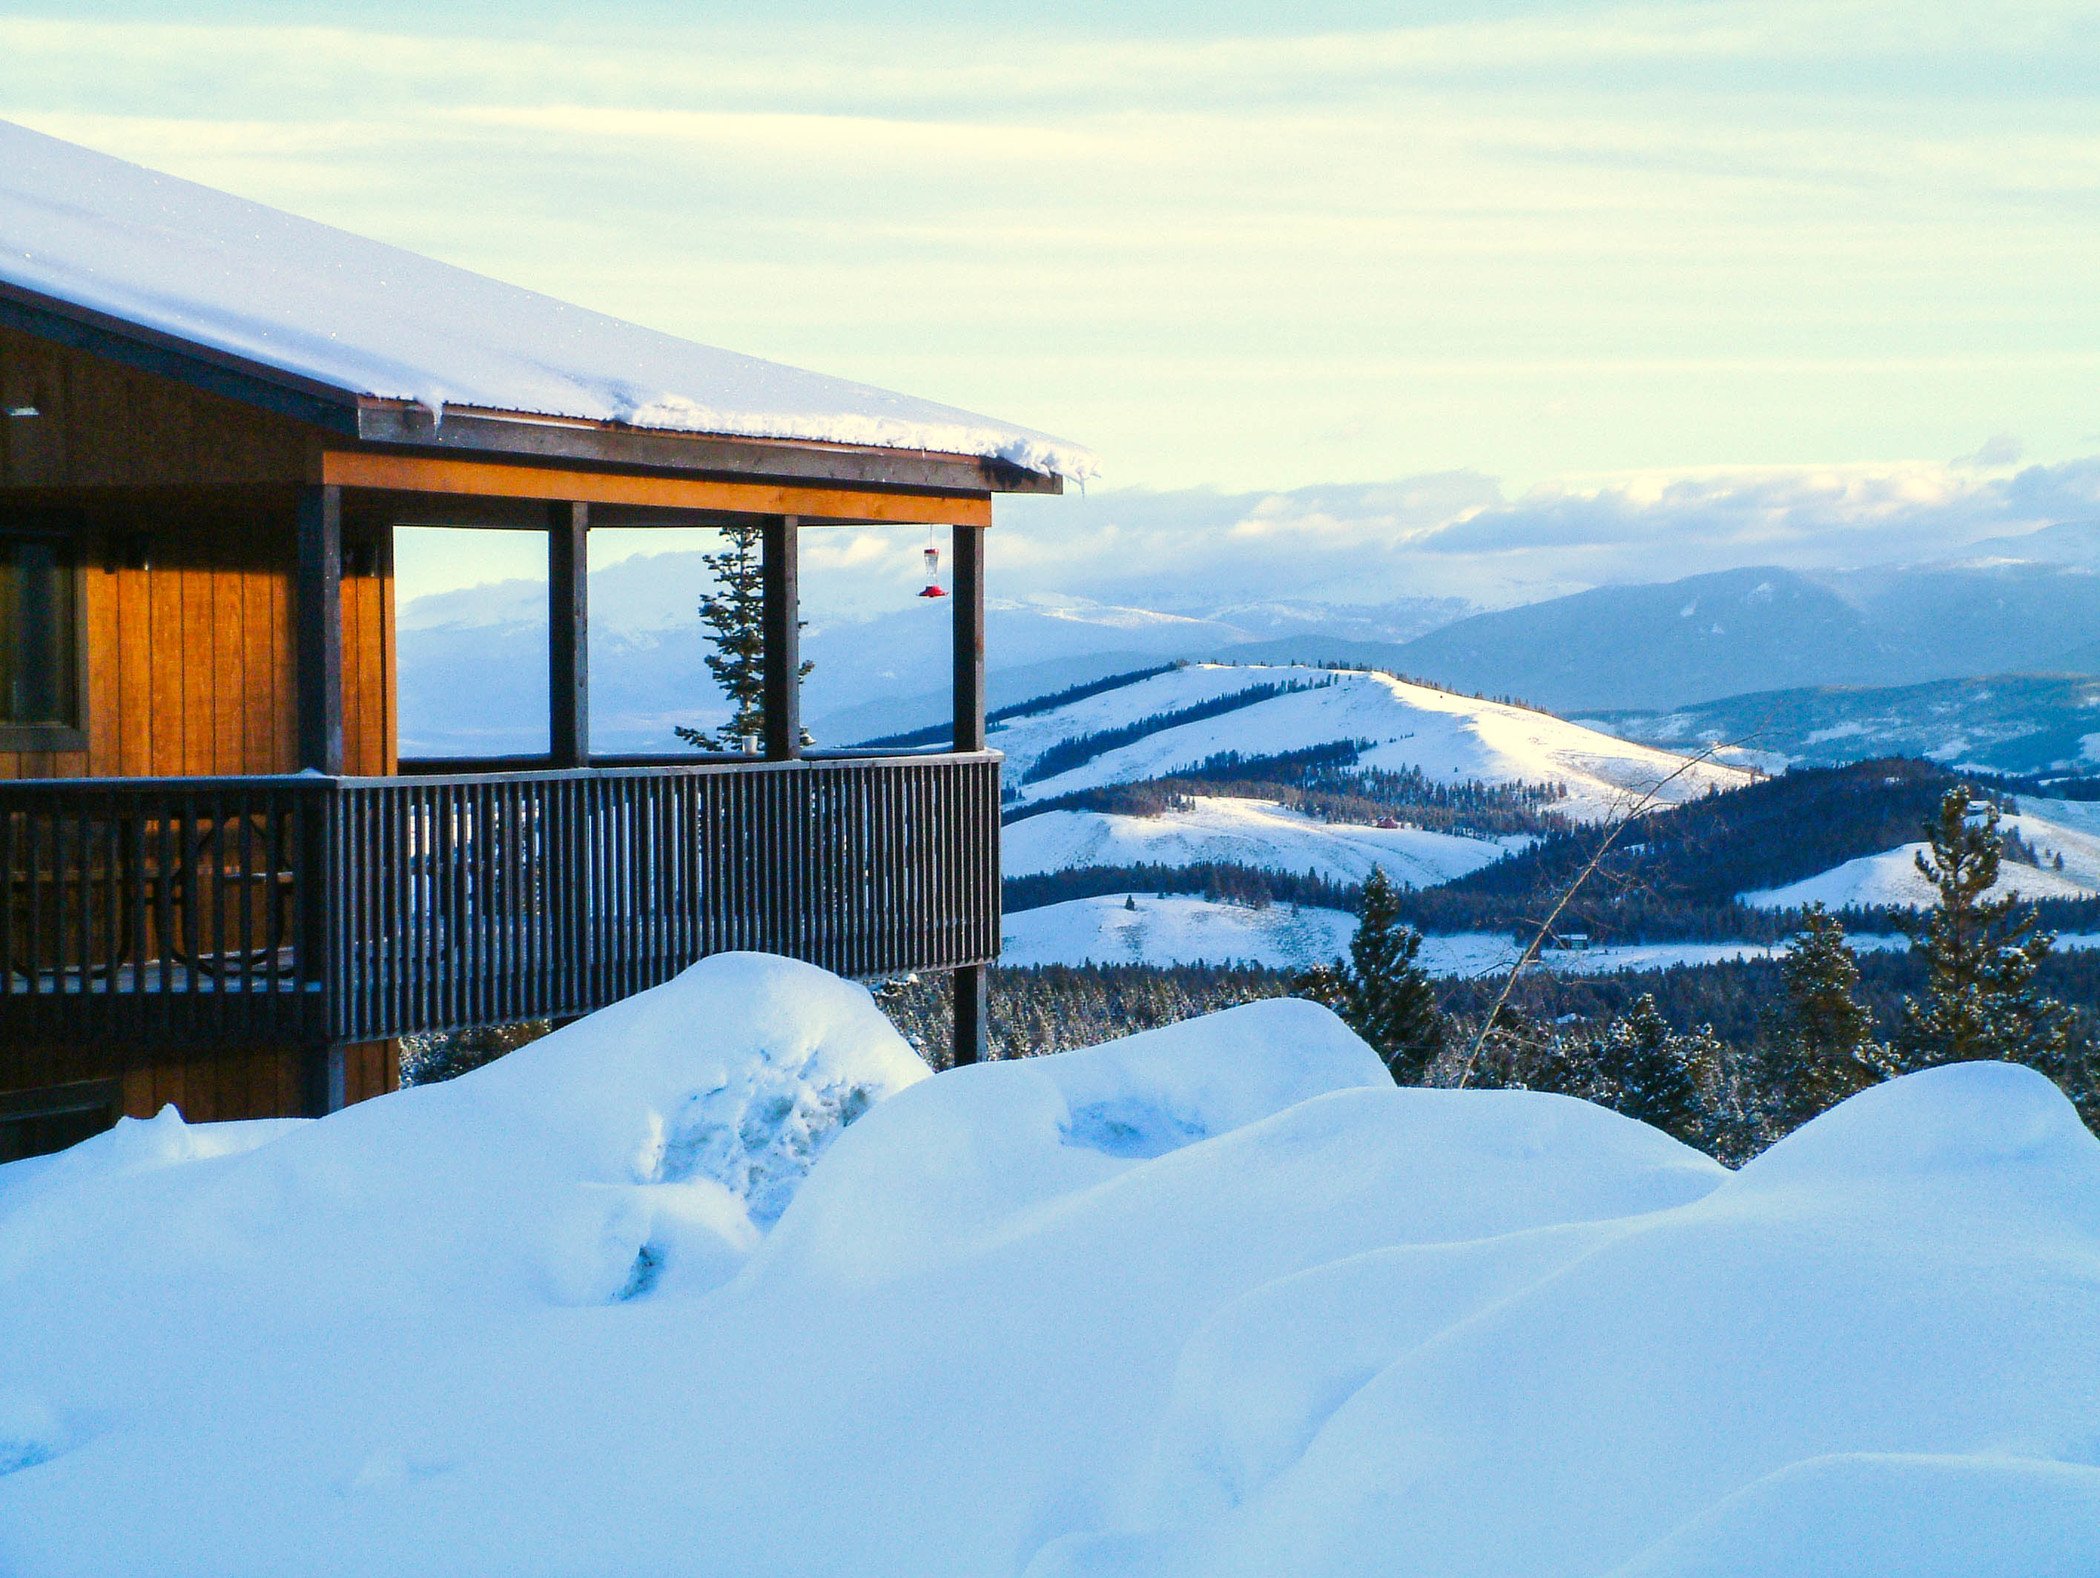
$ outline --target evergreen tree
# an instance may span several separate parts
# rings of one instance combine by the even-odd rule
[[[1608,1102],[1618,1110],[1692,1144],[1703,1137],[1704,1089],[1718,1074],[1719,1040],[1708,1027],[1688,1037],[1673,1034],[1652,994],[1645,994],[1621,1016],[1613,1020],[1596,1046],[1597,1072],[1615,1088],[1616,1096]]]
[[[702,557],[715,581],[715,589],[702,597],[698,612],[712,650],[705,658],[706,665],[734,710],[729,724],[716,732],[678,725],[673,732],[683,741],[704,750],[741,751],[745,738],[764,735],[764,676],[762,528],[754,523],[740,523],[723,528],[724,551]],[[801,662],[797,683],[813,670],[813,662]],[[804,730],[802,744],[814,743]]]
[[[1397,890],[1379,867],[1374,867],[1364,887],[1349,960],[1312,968],[1293,981],[1294,992],[1330,1006],[1381,1055],[1398,1083],[1419,1084],[1444,1045],[1445,1027],[1429,977],[1417,961],[1423,935],[1401,920]]]
[[[2000,875],[1999,810],[1986,802],[1976,817],[1966,789],[1949,790],[1927,831],[1931,850],[1916,857],[1917,870],[1938,890],[1936,906],[1911,931],[1913,949],[1926,957],[1927,985],[1924,999],[1906,999],[1895,1050],[1906,1070],[1984,1058],[2028,1063],[2062,1080],[2074,1076],[2071,1015],[2063,1006],[2039,992],[2034,975],[2055,944],[2052,934],[2039,930],[2036,910],[2019,913],[2011,895],[1987,896]]]
[[[1873,1012],[1857,999],[1860,972],[1841,923],[1817,903],[1806,914],[1804,928],[1790,943],[1780,969],[1786,998],[1761,1068],[1770,1112],[1785,1130],[1790,1130],[1895,1071],[1886,1050],[1873,1039]]]

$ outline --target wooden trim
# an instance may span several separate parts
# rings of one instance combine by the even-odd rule
[[[82,726],[59,724],[0,724],[0,751],[37,753],[84,752],[89,749],[89,736],[83,720]],[[85,701],[80,709],[85,713]]]
[[[447,407],[440,422],[427,408],[409,402],[366,399],[358,412],[358,437],[368,442],[441,450],[740,475],[794,483],[841,482],[869,486],[1050,494],[1062,493],[1062,478],[995,459],[921,450],[670,431],[521,413]]]
[[[355,451],[327,450],[321,456],[319,481],[329,486],[485,497],[501,497],[735,514],[788,515],[837,522],[968,525],[982,527],[991,524],[990,493],[955,496],[659,476]]]

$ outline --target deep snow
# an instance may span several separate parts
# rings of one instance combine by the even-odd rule
[[[846,443],[993,457],[1082,479],[1096,468],[1087,450],[1053,437],[917,398],[685,341],[0,121],[0,280],[349,394],[415,402],[440,415],[447,406],[530,413],[685,432]]]
[[[1649,1128],[1566,1097],[1394,1089],[1370,1052],[1320,1008],[1267,1002],[1087,1051],[926,1077],[862,991],[799,964],[729,955],[449,1085],[400,1092],[318,1122],[192,1130],[165,1116],[0,1175],[0,1568],[19,1575],[340,1573],[1255,1574],[1674,1578],[1842,1573],[2034,1578],[2100,1571],[2100,1150],[2046,1080],[1999,1064],[1948,1068],[1865,1092],[1734,1174]]]

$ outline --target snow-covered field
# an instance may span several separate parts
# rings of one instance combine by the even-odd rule
[[[1047,748],[1062,740],[1129,724],[1254,686],[1333,679],[1333,684],[1277,696],[1216,716],[1153,733],[1022,789],[1023,799],[1041,799],[1088,787],[1164,776],[1225,751],[1264,756],[1339,741],[1371,740],[1360,765],[1389,769],[1415,768],[1437,781],[1564,783],[1571,797],[1558,808],[1580,819],[1613,815],[1669,779],[1660,796],[1668,804],[1748,782],[1748,773],[1716,762],[1699,763],[1676,776],[1685,759],[1656,748],[1628,742],[1544,713],[1466,697],[1378,674],[1305,668],[1202,664],[1190,666],[1008,723],[993,734],[991,743],[1008,755],[1008,780],[1016,785]]]
[[[1341,883],[1360,883],[1378,866],[1394,881],[1410,887],[1431,886],[1469,873],[1524,845],[1525,839],[1492,840],[1405,827],[1390,829],[1329,822],[1266,800],[1201,795],[1186,808],[1154,816],[1058,810],[1023,819],[1005,829],[1002,840],[1002,866],[1009,877],[1082,867],[1154,864],[1177,867],[1213,862],[1318,876]]]
[[[735,1574],[1563,1578],[1902,1574],[1909,1578],[2034,1578],[2100,1572],[2100,1147],[2045,1079],[2001,1064],[1948,1068],[1866,1092],[1735,1174],[1632,1120],[1555,1095],[1395,1089],[1369,1050],[1317,1007],[1266,1002],[1092,1050],[927,1078],[863,992],[802,965],[729,955],[452,1083],[385,1097],[321,1121],[188,1129],[169,1115],[0,1172],[0,1571],[43,1574]]]
[[[1344,954],[1357,922],[1353,915],[1334,909],[1276,904],[1261,908],[1185,895],[1131,894],[1070,900],[1004,916],[1000,963],[1013,966],[1090,963],[1167,965],[1248,963],[1300,969]]]
[[[1101,964],[1257,964],[1280,969],[1298,969],[1345,954],[1356,924],[1353,914],[1310,906],[1272,905],[1264,909],[1194,896],[1139,893],[1072,900],[1006,915],[1001,963],[1014,966]],[[1545,949],[1536,966],[1571,975],[1603,974],[1777,956],[1784,946],[1748,941],[1605,943],[1584,949]],[[1510,934],[1477,932],[1427,935],[1418,960],[1433,976],[1472,977],[1506,972],[1515,961],[1519,948]],[[1860,934],[1850,939],[1857,952],[1908,947],[1899,936]],[[2087,946],[2100,939],[2066,935],[2058,940],[2063,949]]]

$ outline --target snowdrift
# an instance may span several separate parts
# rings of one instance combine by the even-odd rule
[[[20,1574],[525,1573],[1604,1575],[2067,1574],[2100,1571],[2100,1150],[2041,1077],[1995,1064],[1946,1069],[1866,1092],[1734,1175],[1656,1131],[1565,1097],[1394,1089],[1373,1054],[1320,1008],[1271,1001],[1083,1052],[927,1077],[862,990],[797,964],[730,955],[449,1085],[397,1094],[315,1123],[188,1128],[169,1115],[0,1173],[0,1570]]]

